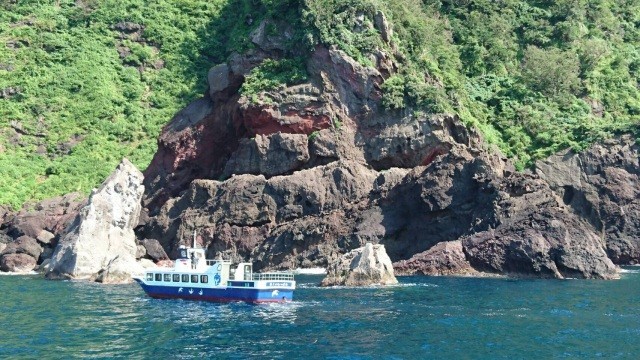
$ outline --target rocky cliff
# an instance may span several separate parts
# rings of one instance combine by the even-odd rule
[[[640,176],[639,149],[637,140],[629,135],[605,141],[579,153],[564,151],[537,163],[536,171],[562,199],[564,204],[589,223],[600,237],[605,241],[607,254],[614,262],[622,264],[637,264],[640,259]]]
[[[638,262],[637,233],[638,150],[631,138],[618,138],[579,154],[555,156],[539,164],[537,172],[516,172],[510,162],[484,144],[480,136],[452,115],[381,110],[381,82],[395,67],[382,52],[377,55],[374,68],[364,67],[339,50],[317,46],[307,63],[309,82],[264,93],[252,100],[237,93],[245,75],[265,58],[274,56],[273,45],[252,37],[256,49],[213,67],[209,73],[210,88],[206,95],[180,112],[165,128],[159,140],[159,150],[145,174],[146,191],[143,200],[148,216],[137,230],[139,238],[158,238],[171,257],[195,229],[211,255],[223,254],[238,259],[252,258],[260,268],[326,267],[347,252],[368,242],[384,244],[399,273],[468,274],[483,272],[542,277],[617,278],[616,265]]]
[[[248,73],[266,59],[282,57],[285,30],[267,36],[258,32],[250,36],[255,48],[210,68],[208,92],[175,115],[158,139],[158,151],[144,174],[143,213],[135,230],[141,244],[159,244],[172,259],[180,245],[188,241],[194,230],[212,258],[220,255],[255,261],[257,269],[285,269],[301,267],[325,267],[337,262],[342,255],[365,244],[383,244],[398,274],[469,274],[490,273],[553,278],[616,278],[616,265],[640,262],[639,223],[638,146],[632,137],[618,137],[579,153],[563,152],[538,163],[535,171],[516,172],[511,162],[483,142],[480,135],[453,115],[424,113],[407,109],[391,111],[382,108],[382,82],[398,68],[386,53],[378,51],[369,59],[373,66],[365,67],[337,48],[317,46],[306,61],[307,82],[293,86],[284,86],[249,97],[238,92]],[[32,241],[23,237],[49,239],[43,228],[58,240],[63,217],[46,226],[26,227],[18,215],[5,223],[0,243],[6,243],[0,257],[2,269],[30,268],[43,261]],[[377,30],[383,33],[387,25],[381,22]]]

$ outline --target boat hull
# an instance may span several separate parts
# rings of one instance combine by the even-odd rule
[[[245,287],[216,287],[212,288],[193,286],[188,286],[178,287],[174,286],[154,285],[147,284],[140,279],[135,279],[146,293],[148,295],[153,298],[164,299],[180,299],[200,301],[219,302],[236,302],[261,303],[288,302],[293,300],[293,289],[272,288],[264,289]]]

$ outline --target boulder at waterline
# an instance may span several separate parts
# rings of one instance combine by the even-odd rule
[[[9,254],[6,254],[0,257],[0,271],[19,273],[27,273],[33,271],[36,266],[36,259],[31,256],[27,254],[21,253],[13,253]]]
[[[131,275],[143,271],[135,258],[137,248],[133,228],[138,222],[141,207],[140,202],[144,188],[142,184],[143,174],[127,160],[123,159],[116,169],[103,184],[90,195],[87,205],[81,209],[74,221],[65,231],[56,249],[47,273],[47,278],[95,279],[102,271],[101,282],[122,282],[131,280]]]
[[[94,279],[96,282],[108,284],[114,284],[127,283],[132,280],[132,275],[140,274],[144,271],[144,267],[140,262],[136,261],[132,264],[130,256],[122,257],[118,255],[106,264],[103,268],[99,270]]]
[[[150,259],[142,258],[138,260],[139,264],[145,269],[153,268],[157,268],[158,267],[154,261]]]
[[[42,252],[43,250],[42,248],[34,238],[27,236],[21,236],[14,241],[7,244],[6,248],[2,251],[2,255],[10,254],[15,253],[20,253],[28,255],[32,257],[37,260]]]
[[[384,245],[367,243],[366,242],[365,246],[354,250],[344,255],[335,263],[330,265],[327,270],[327,275],[322,281],[321,286],[333,286],[337,285],[354,286],[364,286],[376,284],[385,285],[397,284],[397,280],[394,275],[392,263],[385,250]]]
[[[23,273],[33,271],[43,250],[36,240],[28,236],[22,236],[5,245],[0,253],[0,271]]]
[[[415,255],[408,260],[403,260],[393,264],[395,272],[402,275],[414,275],[418,274],[429,275],[438,275],[442,276],[451,275],[479,275],[478,271],[472,268],[468,260],[466,259],[461,241],[458,240],[439,243],[426,251]]]

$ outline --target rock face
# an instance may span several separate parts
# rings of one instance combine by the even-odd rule
[[[364,286],[376,284],[383,285],[397,284],[398,282],[394,275],[393,267],[391,261],[386,253],[383,245],[374,245],[367,243],[364,247],[355,249],[344,255],[327,269],[327,275],[323,280],[321,286],[334,286],[338,285],[351,286]]]
[[[227,163],[223,172],[223,177],[227,178],[234,174],[262,174],[268,177],[289,173],[299,168],[309,160],[308,142],[307,135],[303,134],[287,134],[277,133],[270,135],[259,135],[252,139],[245,139],[241,140],[238,150],[235,151]]]
[[[557,278],[598,278],[609,279],[618,278],[616,268],[606,254],[604,242],[589,224],[563,207],[546,183],[537,177],[515,174],[500,183],[500,195],[496,202],[500,210],[497,226],[484,231],[477,232],[465,237],[462,243],[468,260],[474,268],[483,271],[515,275]]]
[[[13,238],[17,238],[25,235],[36,239],[43,235],[43,230],[55,235],[63,231],[73,219],[85,201],[79,193],[71,193],[64,196],[45,200],[34,204],[26,204],[22,210],[16,213],[6,217],[5,222],[7,226],[6,233]]]
[[[382,204],[386,228],[386,238],[380,241],[385,244],[392,259],[412,257],[407,262],[395,262],[404,273],[449,274],[469,274],[471,268],[479,271],[520,276],[567,278],[617,278],[616,268],[606,255],[603,242],[592,227],[566,207],[545,181],[534,175],[514,172],[506,165],[500,166],[501,160],[482,153],[463,153],[453,150],[413,179],[409,173],[402,183],[396,186]],[[447,258],[455,253],[437,246],[443,242],[461,240],[461,248],[464,258],[459,255]],[[408,230],[416,241],[396,241],[398,232],[404,237]],[[405,205],[400,208],[397,201]]]
[[[427,251],[415,255],[409,260],[403,260],[393,264],[396,275],[414,275],[418,274],[427,275],[477,275],[478,273],[470,264],[465,255],[461,241],[450,241],[438,243]]]
[[[77,279],[86,278],[97,279],[106,282],[130,281],[132,273],[142,271],[135,260],[136,246],[133,228],[138,222],[141,205],[140,201],[144,189],[142,185],[142,174],[125,158],[99,189],[94,190],[90,196],[87,204],[79,213],[60,241],[52,257],[47,278],[72,278]]]
[[[253,260],[257,269],[284,269],[328,266],[337,262],[341,256],[368,243],[382,244],[400,272],[444,275],[488,273],[561,278],[616,278],[616,265],[639,262],[638,239],[638,148],[629,137],[593,147],[581,154],[563,153],[539,163],[536,172],[517,173],[509,161],[483,143],[482,138],[453,115],[383,110],[381,84],[398,69],[392,58],[379,49],[371,52],[372,67],[365,67],[338,49],[317,46],[307,60],[308,81],[247,97],[238,92],[246,75],[266,58],[280,59],[286,49],[280,45],[288,40],[287,24],[266,20],[256,27],[249,38],[256,47],[243,54],[235,54],[209,71],[209,92],[186,107],[163,129],[153,161],[145,171],[144,219],[136,229],[138,239],[157,239],[170,257],[176,257],[178,245],[186,243],[195,229],[210,258],[221,255],[237,260]],[[368,14],[385,42],[393,41],[392,30],[384,13]]]
[[[249,175],[237,175],[224,182],[209,180],[199,180],[192,182],[191,187],[181,197],[168,201],[146,227],[148,238],[158,238],[171,257],[176,257],[179,245],[188,243],[195,228],[203,244],[209,248],[209,256],[220,253],[237,260],[253,257],[257,267],[269,268],[276,264],[281,268],[298,267],[301,263],[308,267],[326,266],[329,259],[336,259],[340,254],[335,251],[338,242],[348,241],[339,236],[348,236],[354,220],[346,216],[355,206],[351,204],[365,198],[371,190],[376,175],[374,171],[354,162],[338,162],[297,172],[290,176],[267,179],[263,176]],[[362,245],[359,240],[353,238],[354,244]],[[210,209],[202,212],[194,209]],[[296,248],[293,252],[289,251],[292,246]]]
[[[616,264],[640,264],[640,181],[639,146],[632,136],[624,136],[595,145],[581,153],[566,151],[562,152],[536,164],[537,172],[562,198],[563,203],[570,207],[574,213],[580,216],[590,223],[600,236],[606,240],[606,253]]]
[[[164,250],[158,240],[152,239],[145,239],[142,243],[143,247],[145,250],[145,254],[149,256],[153,261],[158,262],[164,260],[169,260],[169,258]]]
[[[22,210],[13,213],[5,210],[1,215],[3,221],[0,225],[0,263],[3,257],[14,258],[6,264],[22,264],[19,266],[10,266],[0,267],[0,271],[16,271],[20,272],[33,270],[36,264],[40,264],[51,256],[62,231],[71,223],[78,210],[82,206],[83,200],[79,194],[72,193],[64,196],[45,200],[34,204],[25,204]],[[26,256],[33,258],[27,261]],[[27,270],[22,270],[28,267],[32,267]],[[22,254],[15,257],[14,254]]]

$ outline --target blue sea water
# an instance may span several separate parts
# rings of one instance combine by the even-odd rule
[[[640,353],[640,269],[623,272],[621,281],[555,280],[520,280],[489,278],[402,277],[398,286],[361,288],[319,288],[319,276],[297,276],[298,286],[293,303],[272,305],[220,304],[147,298],[138,285],[103,285],[80,282],[48,281],[38,276],[0,276],[0,358],[19,359],[119,358],[132,359],[201,359],[494,359],[603,358],[638,359]]]

